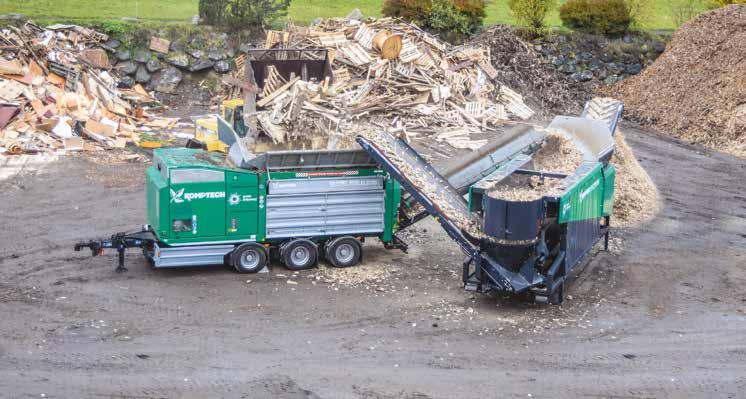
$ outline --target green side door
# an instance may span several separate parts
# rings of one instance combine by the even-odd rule
[[[170,202],[170,222],[172,233],[172,238],[179,239],[217,237],[225,235],[226,224],[225,222],[226,202],[225,172],[220,170],[193,168],[171,169]]]
[[[247,173],[227,172],[226,181],[227,192],[226,190],[226,232],[228,236],[238,236],[252,240],[258,240],[258,222],[260,198],[259,191],[259,175],[252,173]]]

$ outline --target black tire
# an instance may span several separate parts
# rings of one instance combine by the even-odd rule
[[[318,248],[312,241],[298,239],[285,244],[281,250],[281,259],[287,268],[294,271],[309,269],[316,265],[318,257]]]
[[[360,261],[362,253],[362,247],[359,241],[351,237],[339,237],[328,242],[325,248],[325,255],[327,260],[335,267],[341,268],[354,266],[358,264]]]
[[[154,247],[151,243],[150,245],[145,245],[142,247],[142,251],[143,255],[150,266],[153,267],[155,266],[154,253]]]
[[[239,246],[232,251],[230,258],[230,263],[238,273],[255,273],[266,267],[268,257],[266,249],[262,245],[255,243],[247,243]]]

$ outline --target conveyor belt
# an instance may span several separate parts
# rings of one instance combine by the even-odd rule
[[[545,131],[536,129],[529,126],[520,126],[501,134],[495,139],[489,142],[483,147],[469,154],[447,168],[443,173],[453,187],[461,194],[465,194],[473,184],[492,173],[499,167],[517,154],[524,153],[528,154],[539,148],[546,134]]]
[[[405,142],[383,131],[379,131],[364,141],[371,143],[384,154],[387,163],[391,163],[404,178],[438,207],[439,211],[454,221],[458,225],[473,224],[479,221],[469,212],[468,205],[460,192],[455,188],[425,160]]]
[[[403,141],[392,136],[385,132],[380,132],[369,138],[357,136],[357,142],[413,196],[431,215],[435,216],[448,235],[459,244],[463,252],[469,256],[469,263],[474,262],[480,273],[488,277],[493,285],[505,291],[521,292],[536,282],[528,282],[520,273],[509,271],[485,254],[480,253],[479,247],[467,237],[468,232],[463,231],[453,219],[455,217],[473,219],[464,200],[454,187]],[[420,187],[424,180],[437,186],[438,193],[423,192]],[[452,204],[457,211],[449,208],[448,213],[442,210]]]
[[[460,226],[465,222],[477,222],[468,209],[468,205],[461,195],[428,163],[407,144],[385,132],[381,131],[368,138],[361,136],[357,136],[357,142],[411,194],[430,214],[436,217],[449,236],[459,243],[465,253],[475,257],[479,249],[466,238]],[[430,185],[430,190],[423,190],[422,185]],[[462,220],[452,220],[457,218]]]
[[[613,135],[623,111],[623,103],[615,99],[600,97],[596,97],[586,103],[583,111],[579,117],[601,121],[606,124],[611,134]]]

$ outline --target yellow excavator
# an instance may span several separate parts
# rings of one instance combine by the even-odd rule
[[[213,116],[197,119],[195,121],[195,138],[186,143],[188,148],[201,148],[211,152],[221,152],[226,153],[229,146],[220,140],[218,136],[217,118]],[[246,127],[242,116],[244,103],[244,99],[231,99],[222,102],[220,108],[220,115],[234,130],[242,138],[246,133]]]

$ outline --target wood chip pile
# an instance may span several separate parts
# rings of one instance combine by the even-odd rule
[[[533,170],[568,174],[572,174],[582,164],[582,155],[571,139],[561,132],[548,131],[544,145],[532,156]],[[562,179],[552,178],[545,178],[543,182],[538,176],[511,176],[488,193],[490,197],[512,201],[532,201],[547,195],[560,195],[564,189]]]
[[[545,144],[533,155],[533,164],[535,170],[547,171],[566,174],[572,174],[583,163],[582,155],[572,140],[563,133],[558,131],[547,131]]]
[[[653,127],[660,132],[673,135],[692,143],[702,144],[724,152],[746,157],[746,5],[732,5],[701,14],[683,25],[676,32],[666,50],[652,65],[644,69],[641,74],[627,79],[608,90],[608,94],[625,101],[626,116]]]
[[[46,152],[63,153],[71,151],[97,152],[112,148],[123,148],[129,141],[147,145],[151,142],[147,132],[175,127],[176,119],[158,118],[145,112],[144,105],[156,103],[155,99],[140,86],[125,90],[117,90],[117,78],[111,74],[111,65],[102,43],[108,39],[106,35],[87,28],[71,25],[55,25],[43,28],[29,22],[19,28],[11,26],[0,30],[0,155]]]
[[[388,18],[364,21],[349,18],[323,21],[309,27],[288,26],[285,31],[269,31],[266,47],[297,49],[325,48],[329,50],[333,77],[322,82],[306,82],[296,78],[283,78],[270,69],[266,75],[270,77],[264,87],[259,88],[257,119],[259,129],[279,143],[312,136],[355,135],[355,124],[365,123],[382,127],[409,140],[418,137],[429,137],[457,148],[476,149],[485,143],[469,139],[469,133],[490,131],[512,119],[523,120],[531,117],[535,112],[525,104],[521,95],[499,81],[490,61],[490,48],[474,45],[455,47],[405,22]]]
[[[657,188],[652,180],[636,159],[631,149],[626,142],[624,135],[620,130],[615,133],[615,150],[611,161],[617,170],[615,181],[615,197],[612,221],[612,225],[625,227],[639,225],[651,220],[660,210],[660,196]]]

